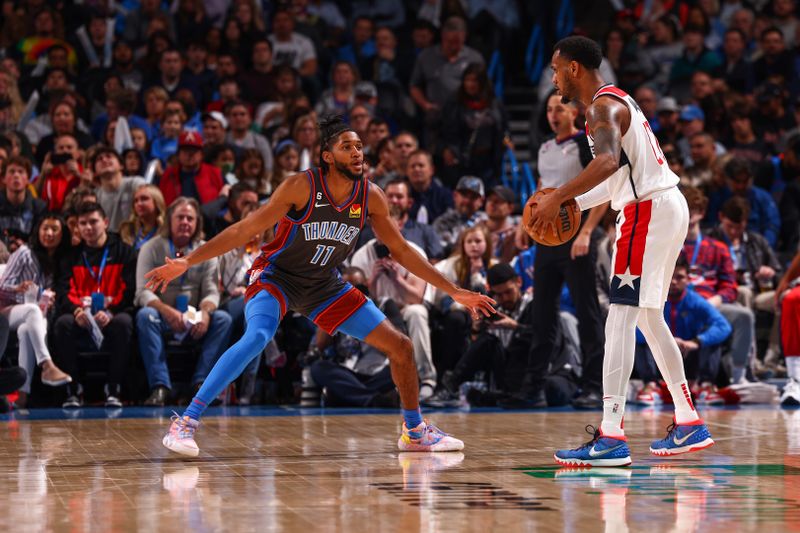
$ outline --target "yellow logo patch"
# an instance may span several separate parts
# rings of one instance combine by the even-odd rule
[[[362,213],[362,209],[360,204],[354,204],[350,207],[349,212],[349,217],[352,218],[360,218]]]

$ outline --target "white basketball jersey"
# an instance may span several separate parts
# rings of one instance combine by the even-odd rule
[[[629,109],[631,118],[628,130],[622,137],[621,142],[620,168],[606,180],[611,196],[611,208],[618,211],[623,209],[626,205],[646,199],[655,193],[674,187],[679,183],[679,177],[671,171],[648,121],[633,98],[623,91],[609,84],[602,87],[596,92],[592,102],[601,96],[610,95],[624,103]],[[587,123],[587,136],[594,156],[594,142]]]

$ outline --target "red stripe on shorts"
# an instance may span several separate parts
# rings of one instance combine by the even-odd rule
[[[625,219],[616,242],[617,252],[614,268],[614,274],[623,274],[630,269],[630,275],[642,276],[643,260],[647,235],[652,212],[652,201],[630,204],[624,208],[624,215]]]
[[[631,233],[634,228],[634,221],[636,204],[629,204],[623,208],[624,221],[620,229],[616,242],[616,257],[613,274],[622,274],[626,271],[628,263],[628,258],[631,240]]]
[[[652,212],[652,201],[648,201],[638,203],[639,209],[638,218],[634,232],[631,254],[630,255],[630,274],[642,276],[646,239]]]
[[[353,287],[332,303],[318,315],[314,323],[332,336],[337,328],[350,317],[353,313],[359,309],[366,299],[362,292]]]

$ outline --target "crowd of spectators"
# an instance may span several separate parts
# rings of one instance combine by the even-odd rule
[[[506,110],[487,69],[493,51],[515,58],[512,41],[525,41],[537,16],[526,2],[465,0],[354,1],[160,0],[90,1],[5,0],[0,15],[0,261],[0,338],[12,331],[0,373],[22,382],[15,404],[81,407],[86,401],[159,406],[191,398],[221,353],[243,333],[246,272],[273,231],[268,227],[243,248],[192,268],[160,295],[144,287],[144,274],[169,258],[185,254],[262,205],[288,176],[319,164],[319,117],[342,114],[365,143],[365,174],[384,190],[399,230],[444,276],[463,287],[495,295],[499,312],[492,320],[475,320],[448,297],[404,269],[366,226],[342,274],[370,297],[412,341],[424,404],[453,405],[466,395],[471,403],[514,406],[562,405],[583,396],[582,407],[595,406],[602,377],[599,360],[615,214],[599,212],[550,272],[547,295],[533,293],[534,266],[543,261],[520,225],[521,196],[503,183],[505,150],[513,149]],[[687,362],[697,399],[719,403],[718,387],[777,375],[800,380],[799,259],[789,265],[800,243],[800,21],[795,0],[615,0],[604,7],[603,76],[635,97],[659,141],[665,162],[678,174],[693,217],[684,255],[677,265],[665,313]],[[325,387],[325,400],[338,405],[397,406],[386,358],[357,340],[319,333],[307,319],[289,312],[266,351],[218,401],[243,404],[297,400],[300,388]],[[531,127],[556,140],[534,145],[533,152],[560,150],[575,172],[587,164],[581,109],[552,99],[549,70],[526,84],[540,112]],[[643,344],[634,371],[647,384],[639,400],[652,403],[663,400],[656,370]],[[538,183],[547,184],[552,169],[532,163]]]

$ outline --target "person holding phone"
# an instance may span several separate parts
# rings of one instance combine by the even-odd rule
[[[82,181],[91,182],[91,174],[85,171],[79,161],[81,154],[77,139],[72,134],[62,134],[56,138],[53,151],[46,155],[39,176],[36,180],[35,186],[41,197],[46,203],[49,211],[58,212],[62,211],[66,196],[70,191],[80,185]]]

